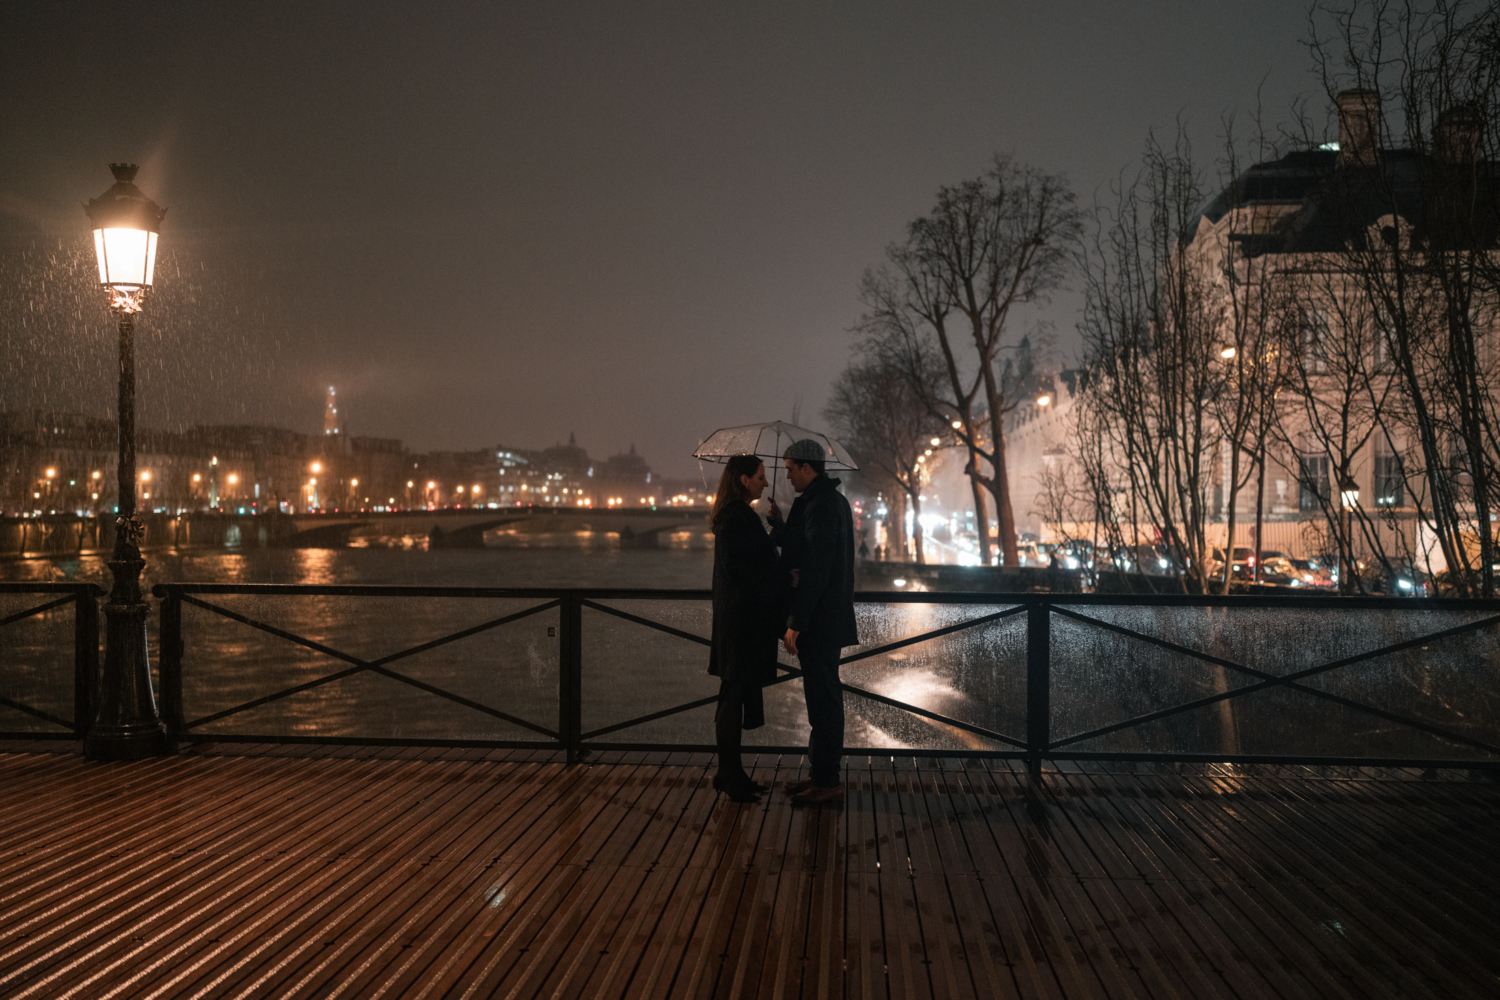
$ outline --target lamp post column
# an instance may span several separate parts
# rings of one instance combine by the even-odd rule
[[[146,628],[149,605],[141,598],[140,577],[144,564],[138,545],[143,526],[136,514],[134,325],[132,313],[119,313],[118,478],[119,506],[114,547],[109,564],[114,579],[110,597],[104,608],[106,623],[106,654],[100,684],[98,714],[84,741],[85,756],[97,760],[128,760],[169,754],[172,749],[157,709],[151,682]]]

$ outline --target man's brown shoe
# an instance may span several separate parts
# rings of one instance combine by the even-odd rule
[[[786,783],[785,788],[788,793],[792,795],[796,795],[811,790],[814,786],[812,779],[808,778],[797,781]]]
[[[834,786],[826,788],[815,786],[810,787],[806,790],[792,796],[791,800],[794,805],[813,806],[831,805],[842,804],[844,796],[844,789],[841,783]]]

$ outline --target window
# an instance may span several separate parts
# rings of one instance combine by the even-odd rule
[[[1461,439],[1455,438],[1450,441],[1449,456],[1449,478],[1454,487],[1465,491],[1470,487],[1472,480],[1470,473],[1470,456],[1466,445]]]
[[[1319,310],[1305,309],[1301,311],[1300,324],[1300,339],[1304,368],[1309,373],[1326,373],[1328,369],[1329,329],[1326,312]]]
[[[1394,352],[1392,346],[1393,332],[1385,328],[1384,324],[1377,324],[1374,333],[1373,358],[1375,371],[1382,374],[1391,374],[1394,369]]]
[[[1404,472],[1400,456],[1390,442],[1382,434],[1376,438],[1376,452],[1374,457],[1373,484],[1376,507],[1400,507],[1404,505]]]
[[[1300,461],[1299,477],[1300,491],[1300,510],[1319,510],[1331,500],[1329,476],[1329,458],[1325,456],[1301,456]]]

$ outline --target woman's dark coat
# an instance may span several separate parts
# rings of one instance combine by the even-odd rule
[[[744,684],[748,693],[775,680],[780,611],[777,589],[777,553],[759,517],[745,501],[735,501],[724,507],[715,530],[715,552],[713,578],[713,619],[709,673]],[[751,720],[747,711],[746,728],[751,728]]]

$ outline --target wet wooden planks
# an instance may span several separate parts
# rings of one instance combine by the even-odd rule
[[[86,763],[73,746],[0,744],[0,996],[13,997],[970,997],[1482,997],[1500,995],[1500,783],[1462,776],[1330,769],[1057,765],[1036,782],[1005,761],[863,757],[848,760],[844,808],[795,810],[778,789],[757,806],[735,806],[712,793],[707,754],[612,753],[573,768],[545,751],[210,745],[163,760],[111,765]],[[751,759],[756,779],[778,786],[805,774],[801,758]]]

